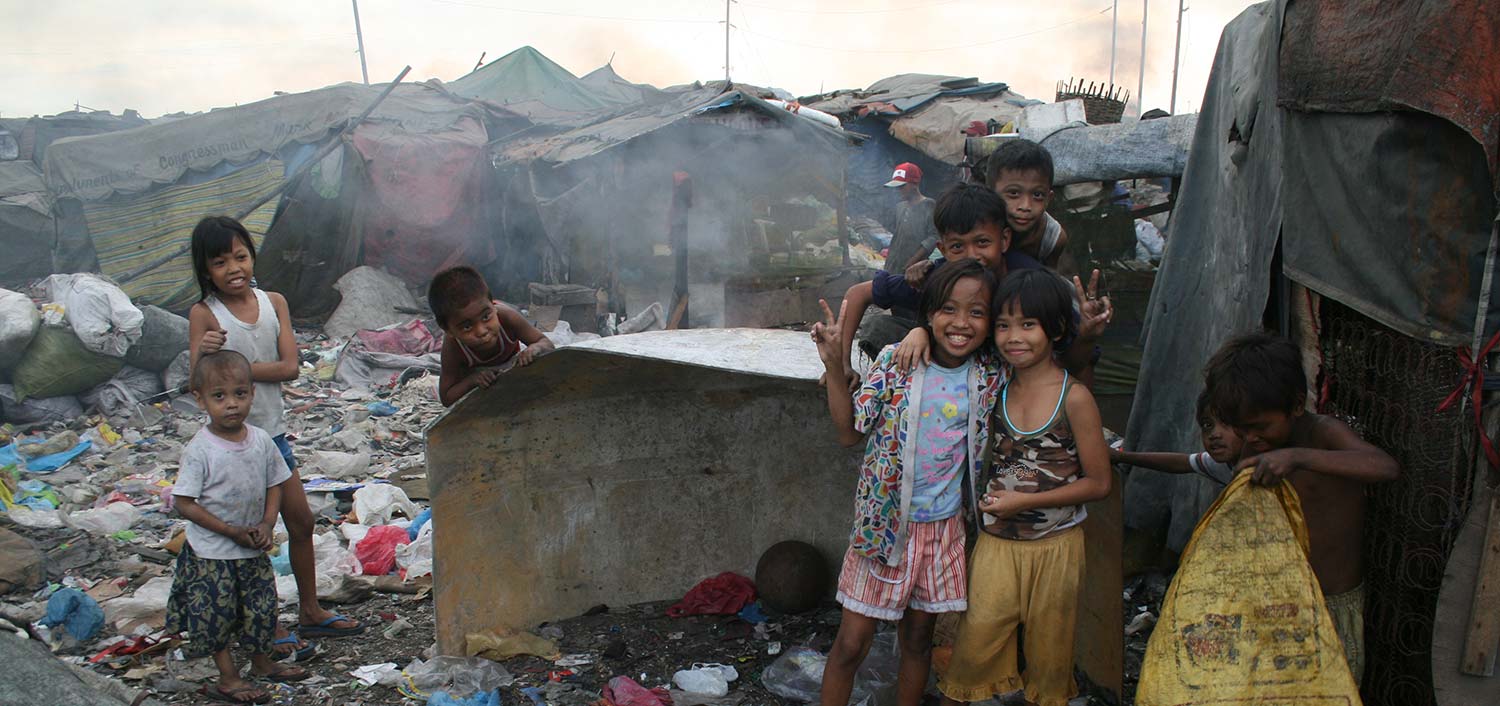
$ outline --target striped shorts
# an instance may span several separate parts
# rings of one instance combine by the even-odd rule
[[[837,601],[848,610],[880,620],[899,621],[907,608],[929,613],[961,612],[967,610],[967,578],[965,560],[965,523],[961,513],[945,520],[910,524],[908,541],[903,558],[897,566],[890,566],[850,550],[846,552],[838,584]]]

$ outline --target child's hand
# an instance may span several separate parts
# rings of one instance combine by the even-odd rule
[[[1273,485],[1290,476],[1299,466],[1296,449],[1277,449],[1243,459],[1235,466],[1236,473],[1250,467],[1254,466],[1251,482],[1263,486]]]
[[[228,528],[229,532],[227,536],[238,545],[253,549],[259,549],[257,538],[255,536],[256,531],[254,527],[230,525]]]
[[[216,352],[221,350],[227,339],[227,332],[221,329],[211,329],[205,331],[200,341],[199,352],[200,356]]]
[[[1124,451],[1112,446],[1108,448],[1109,459],[1112,465],[1117,464],[1124,463]]]
[[[995,489],[987,492],[981,499],[979,509],[983,512],[1000,519],[1008,518],[1027,509],[1024,504],[1027,494],[1003,489]]]
[[[1091,340],[1100,337],[1112,318],[1113,312],[1109,297],[1098,295],[1100,272],[1096,269],[1092,273],[1088,286],[1085,288],[1080,278],[1076,274],[1073,279],[1080,315],[1079,338]]]
[[[828,370],[847,370],[847,365],[843,358],[840,321],[845,313],[847,302],[841,303],[840,314],[836,318],[825,300],[820,298],[819,302],[824,314],[824,321],[815,323],[811,331],[811,337],[817,347],[820,357]]]
[[[256,544],[255,548],[262,551],[270,551],[274,546],[274,525],[270,523],[263,523],[251,528],[251,537]]]
[[[486,390],[498,377],[502,373],[497,369],[490,368],[474,371],[469,378],[475,386]]]
[[[923,260],[913,264],[904,271],[904,278],[907,284],[912,288],[916,290],[920,290],[926,277],[930,272],[933,266],[931,262],[927,260]]]
[[[549,339],[544,338],[533,344],[529,345],[517,355],[515,367],[524,367],[530,364],[537,358],[555,350],[555,344]]]
[[[931,350],[929,337],[925,328],[918,327],[911,330],[899,344],[895,351],[894,361],[898,370],[904,373],[910,371],[920,362],[924,364],[931,364]]]

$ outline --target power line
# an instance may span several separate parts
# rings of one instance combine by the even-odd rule
[[[943,0],[933,3],[895,8],[855,10],[814,10],[773,6],[755,3],[741,2],[740,4],[755,8],[787,13],[813,15],[859,15],[892,13],[933,8],[948,5],[956,4],[960,0]]]
[[[877,54],[910,54],[933,53],[980,47],[1001,43],[1054,30],[1088,20],[1095,16],[1109,12],[1112,6],[1106,6],[1097,12],[1092,12],[1069,21],[1027,32],[984,41],[961,45],[915,49],[865,49],[837,47],[806,43],[751,31],[746,29],[742,32],[773,41],[807,48],[846,53]]]
[[[282,47],[292,45],[313,45],[332,44],[334,40],[345,41],[351,36],[347,33],[258,43],[232,44],[217,43],[189,46],[166,47],[147,49],[108,50],[107,55],[137,55],[215,53],[243,50],[257,50],[272,47]],[[100,56],[98,48],[82,49],[39,51],[0,51],[0,55],[15,56],[58,56],[79,55]]]
[[[523,14],[620,21],[656,23],[681,23],[692,24],[717,23],[719,20],[691,18],[667,17],[613,16],[520,8],[494,5],[475,2],[466,2],[459,0],[428,0],[434,3]]]

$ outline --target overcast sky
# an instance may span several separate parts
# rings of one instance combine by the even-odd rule
[[[255,1],[235,0],[136,0],[127,4],[71,0],[0,0],[0,118],[55,113],[80,105],[117,112],[132,107],[148,117],[256,101],[279,91],[297,92],[361,78],[350,0]],[[987,0],[745,0],[731,4],[730,69],[734,80],[783,88],[797,95],[864,86],[891,74],[914,72],[968,76],[1007,83],[1025,96],[1051,101],[1058,81],[1074,77],[1103,82],[1110,77],[1111,0],[1050,0],[1042,3]],[[661,86],[723,77],[725,4],[715,0],[659,0],[637,3],[589,0],[358,0],[371,82],[387,81],[410,63],[413,78],[452,80],[470,71],[483,52],[487,62],[528,43],[579,76],[609,61],[624,78]],[[1191,0],[1184,16],[1178,107],[1182,113],[1198,107],[1222,26],[1253,2],[1246,0]],[[1178,0],[1149,0],[1145,94],[1147,108],[1168,107]],[[1142,0],[1119,0],[1115,82],[1136,94],[1141,44]]]

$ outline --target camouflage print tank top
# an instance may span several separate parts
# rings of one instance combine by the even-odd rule
[[[1028,493],[1044,492],[1069,484],[1082,477],[1076,445],[1068,421],[1064,404],[1072,381],[1065,376],[1063,388],[1050,422],[1028,434],[1010,424],[1003,397],[997,404],[991,426],[993,447],[985,484],[986,491],[1005,490]],[[983,530],[993,535],[1011,540],[1036,540],[1078,525],[1086,518],[1086,509],[1081,505],[1032,509],[1001,520],[983,513]]]

